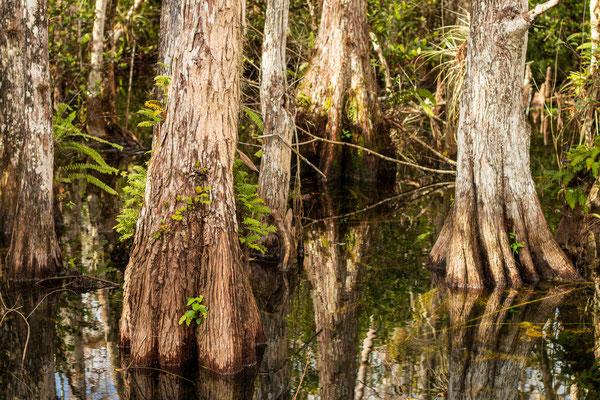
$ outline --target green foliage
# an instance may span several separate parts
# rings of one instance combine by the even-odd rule
[[[203,188],[202,186],[196,186],[195,190],[196,194],[193,198],[187,197],[182,198],[177,194],[176,198],[177,201],[184,201],[186,204],[182,207],[178,209],[175,214],[171,217],[173,220],[180,221],[183,219],[183,213],[189,210],[195,210],[199,204],[211,204],[210,196],[210,192],[212,188],[208,186]]]
[[[523,245],[517,241],[516,236],[515,234],[511,232],[509,235],[511,242],[510,246],[514,254],[518,254],[519,250],[519,249],[524,247],[524,245]]]
[[[116,216],[117,225],[113,227],[119,234],[120,242],[132,238],[134,233],[141,208],[143,204],[147,175],[147,169],[143,166],[133,166],[131,171],[126,175],[127,181],[127,185],[123,187],[121,196],[122,204],[120,214]]]
[[[239,239],[241,243],[246,245],[250,248],[259,251],[264,254],[266,251],[265,245],[260,244],[260,240],[272,233],[276,232],[276,227],[262,222],[270,213],[270,209],[264,205],[264,200],[259,197],[257,191],[258,185],[250,183],[248,174],[244,169],[242,160],[236,159],[234,165],[234,186],[237,206],[242,218],[242,223],[240,227],[240,235]]]
[[[80,178],[110,194],[116,194],[116,191],[96,177],[87,173],[90,171],[95,171],[101,174],[112,175],[119,173],[117,169],[108,165],[100,153],[95,149],[85,143],[94,142],[110,146],[120,151],[123,147],[103,139],[82,132],[80,128],[74,124],[77,113],[71,109],[68,105],[62,103],[58,105],[57,110],[53,118],[53,127],[55,146],[55,160],[63,160],[67,159],[72,160],[84,160],[80,162],[74,162],[64,165],[60,165],[55,168],[56,174],[55,178],[58,182],[69,183]],[[91,161],[84,161],[91,158]]]
[[[263,123],[262,118],[259,114],[252,110],[244,106],[243,110],[245,113],[256,126],[259,130],[259,132],[263,132]]]
[[[192,298],[187,298],[187,307],[191,307],[179,320],[179,326],[185,322],[188,327],[189,327],[192,321],[195,321],[199,326],[202,321],[202,316],[205,320],[207,317],[207,308],[202,304],[203,296]]]
[[[448,90],[448,110],[449,118],[453,120],[458,120],[460,98],[463,90],[465,72],[466,68],[464,59],[466,55],[465,46],[469,34],[470,24],[470,19],[468,14],[460,15],[460,25],[441,28],[442,32],[440,43],[435,45],[429,50],[424,53],[431,61],[437,60],[439,63],[436,68]],[[428,116],[433,116],[432,110],[425,110]],[[421,107],[424,107],[424,103],[419,101]],[[431,102],[435,105],[435,99]],[[429,95],[424,98],[430,99]]]
[[[564,194],[565,199],[570,208],[574,209],[578,205],[582,207],[587,214],[588,210],[587,199],[587,194],[582,185],[587,177],[593,177],[594,180],[598,178],[600,167],[600,161],[598,157],[600,154],[600,143],[598,138],[593,146],[580,145],[572,149],[567,154],[568,163],[564,164],[562,169],[558,171],[546,171],[546,174],[559,184],[559,188],[558,194]]]
[[[138,123],[138,127],[153,127],[163,121],[166,114],[166,106],[168,95],[168,90],[171,80],[170,76],[165,76],[159,75],[154,78],[154,85],[162,91],[164,100],[149,100],[145,102],[143,107],[137,112],[146,119]],[[165,64],[160,63],[165,67]]]

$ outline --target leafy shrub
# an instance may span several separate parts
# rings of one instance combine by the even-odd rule
[[[561,170],[557,171],[547,171],[546,174],[551,176],[553,180],[559,184],[559,189],[558,194],[564,194],[565,199],[570,208],[575,208],[578,204],[583,207],[584,211],[588,213],[587,194],[582,185],[585,179],[591,177],[595,180],[598,176],[600,168],[600,160],[598,157],[600,154],[600,147],[599,138],[597,138],[593,146],[580,145],[570,150],[567,154],[567,162]]]

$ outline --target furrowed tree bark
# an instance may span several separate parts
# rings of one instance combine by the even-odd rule
[[[23,6],[21,1],[7,0],[0,3],[0,111],[0,165],[0,239],[10,239],[16,207],[19,184],[19,168],[20,156],[25,137],[24,132],[25,123],[24,104],[24,94],[23,94],[25,74],[23,66],[24,49]]]
[[[245,4],[240,0],[219,0],[209,4],[186,0],[181,5],[180,30],[174,38],[173,77],[169,91],[166,119],[156,139],[149,167],[144,205],[141,211],[130,261],[125,274],[123,315],[121,321],[121,344],[130,348],[133,364],[181,365],[196,357],[199,365],[220,373],[234,373],[257,363],[257,345],[265,341],[256,304],[249,286],[245,261],[238,240],[232,169],[237,140],[243,31]],[[208,317],[197,326],[178,325],[178,320],[186,311],[186,298],[201,296],[208,309]],[[196,201],[199,190],[209,195],[210,205]]]
[[[527,29],[538,14],[547,9],[547,3],[527,12],[522,2],[517,0],[488,1],[472,3],[472,23],[468,41],[465,86],[462,99],[458,135],[458,166],[454,204],[429,258],[431,268],[445,268],[447,282],[450,287],[481,288],[485,286],[521,286],[523,282],[537,283],[541,278],[551,280],[580,280],[580,276],[556,242],[542,212],[530,171],[529,144],[529,130],[524,116],[522,83],[524,78]],[[514,244],[519,242],[518,254],[513,253]]]
[[[10,168],[11,173],[17,173],[17,200],[13,209],[14,217],[9,248],[3,272],[10,280],[26,280],[37,279],[56,274],[61,269],[61,258],[55,231],[53,211],[53,149],[52,112],[50,101],[47,2],[43,0],[24,3],[20,14],[16,8],[15,20],[19,20],[23,30],[23,45],[20,59],[15,60],[24,71],[23,79],[20,83],[23,87],[18,91],[23,97],[23,109],[24,120],[16,119],[17,126],[13,127],[9,124],[11,130],[21,128],[23,150],[17,171]],[[17,116],[17,110],[13,110],[13,115]]]
[[[597,0],[590,0],[590,19],[591,51],[592,55],[590,65],[589,73],[591,81],[591,87],[583,93],[590,98],[586,99],[589,102],[582,128],[581,137],[584,138],[587,145],[592,147],[595,134],[593,127],[596,105],[598,98],[598,93],[600,86],[598,71],[598,51],[600,51],[600,2]]]
[[[261,82],[260,86],[261,108],[264,125],[261,164],[258,182],[258,194],[270,209],[272,214],[269,218],[277,228],[277,232],[268,236],[264,242],[269,254],[280,258],[280,269],[287,270],[292,261],[294,242],[291,230],[291,216],[286,218],[290,180],[292,135],[294,131],[294,122],[290,110],[294,107],[288,95],[288,86],[286,76],[286,39],[289,9],[289,0],[269,0],[267,6],[261,65]]]
[[[263,122],[263,139],[261,163],[258,185],[258,193],[273,213],[277,213],[282,217],[286,214],[289,190],[292,135],[294,128],[294,122],[289,111],[291,104],[288,94],[288,86],[286,78],[286,38],[289,8],[289,0],[268,0],[267,5],[261,65],[261,80],[260,91]]]
[[[321,20],[314,50],[308,71],[299,84],[297,90],[298,121],[314,133],[327,139],[339,141],[343,139],[377,151],[382,152],[389,141],[383,129],[381,111],[377,99],[377,89],[374,71],[370,64],[370,42],[367,24],[367,6],[364,0],[329,0],[323,2]],[[308,156],[319,159],[320,169],[331,179],[339,178],[344,174],[366,180],[375,180],[377,171],[377,159],[363,152],[359,152],[353,149],[344,149],[338,145],[320,142],[312,147],[305,145]],[[348,166],[342,166],[345,151]]]

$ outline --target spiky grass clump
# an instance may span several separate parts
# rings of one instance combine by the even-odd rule
[[[470,17],[468,13],[463,14],[459,14],[458,25],[448,26],[440,28],[442,34],[440,43],[436,45],[432,49],[425,52],[426,57],[430,60],[439,60],[438,66],[439,74],[446,89],[447,117],[447,121],[453,125],[458,119],[459,112],[460,98],[463,88],[465,72],[465,61],[467,41],[470,28]]]

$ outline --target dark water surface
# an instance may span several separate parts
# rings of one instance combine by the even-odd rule
[[[450,192],[432,191],[435,187],[408,197],[353,188],[317,189],[304,201],[304,240],[299,268],[283,274],[266,264],[254,265],[251,278],[269,342],[261,365],[243,376],[219,378],[193,370],[177,371],[133,368],[119,355],[118,326],[122,295],[121,288],[92,289],[103,282],[87,282],[83,291],[80,282],[52,288],[12,288],[1,291],[4,310],[10,309],[0,324],[0,399],[294,399],[360,399],[600,399],[600,284],[593,284],[486,293],[454,293],[435,285],[424,263],[442,225],[451,200]],[[92,202],[74,208],[76,215],[67,218],[62,242],[64,254],[72,266],[118,281],[123,268],[109,256],[115,241],[105,224],[94,224],[90,219]]]

